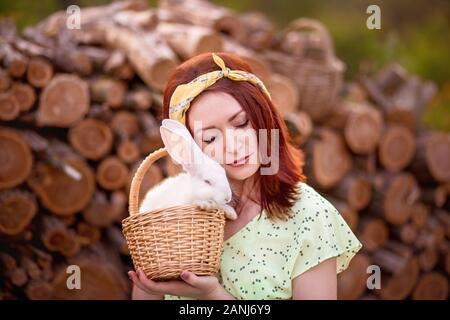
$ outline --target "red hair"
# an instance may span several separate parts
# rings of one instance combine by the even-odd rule
[[[234,81],[227,78],[222,78],[204,91],[219,91],[227,93],[235,98],[246,112],[252,126],[255,130],[266,129],[268,133],[266,154],[270,157],[271,151],[271,129],[279,129],[279,168],[277,173],[272,175],[258,175],[255,183],[260,183],[260,205],[267,213],[270,220],[278,219],[285,220],[290,216],[290,209],[300,196],[297,183],[306,181],[306,177],[303,173],[304,159],[304,153],[294,146],[285,123],[281,114],[274,104],[259,88],[247,81]],[[164,91],[163,106],[163,119],[169,118],[169,105],[171,96],[178,85],[189,82],[198,76],[219,69],[213,60],[211,53],[204,53],[193,57],[182,63],[173,71]],[[254,73],[248,63],[236,55],[231,53],[221,52],[217,53],[224,61],[226,66],[232,69]],[[189,109],[186,115],[186,123],[188,123]],[[271,167],[269,163],[261,167]]]

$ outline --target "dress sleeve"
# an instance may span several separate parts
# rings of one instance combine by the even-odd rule
[[[297,225],[298,245],[297,256],[294,265],[291,277],[292,279],[325,260],[333,257],[337,257],[337,273],[344,271],[348,266],[351,260],[360,249],[362,245],[336,208],[326,199],[311,187],[305,185],[304,198],[296,208]]]

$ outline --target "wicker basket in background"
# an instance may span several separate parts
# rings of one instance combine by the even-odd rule
[[[279,43],[281,51],[270,51],[266,53],[266,58],[272,63],[274,70],[294,80],[297,86],[299,94],[299,102],[298,109],[307,112],[311,117],[313,121],[319,121],[324,119],[333,112],[338,95],[342,87],[345,64],[336,57],[332,40],[325,26],[317,20],[305,18],[300,18],[291,22],[280,36]]]
[[[220,266],[220,260],[222,252],[225,220],[224,212],[218,209],[214,213],[199,209],[192,205],[176,206],[152,211],[139,213],[139,191],[141,183],[146,172],[154,162],[168,154],[165,148],[160,148],[147,156],[137,170],[132,180],[129,197],[129,216],[122,221],[123,232],[126,239],[135,269],[141,268],[148,278],[155,280],[164,280],[177,279],[183,270],[188,270],[198,275],[214,275],[218,273]],[[177,190],[173,190],[173,196],[176,196]]]

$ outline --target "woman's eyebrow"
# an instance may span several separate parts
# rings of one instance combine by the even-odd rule
[[[228,121],[230,122],[237,116],[241,113],[245,111],[242,109],[236,113],[232,116],[230,117]],[[200,129],[195,132],[197,132],[201,130],[207,130],[212,128],[216,128],[213,126],[207,126],[209,127],[201,128]]]

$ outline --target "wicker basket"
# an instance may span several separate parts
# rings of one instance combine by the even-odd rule
[[[332,111],[343,82],[343,74],[345,70],[345,66],[342,61],[336,58],[331,37],[325,27],[319,22],[315,20],[306,18],[299,18],[290,23],[281,36],[281,42],[282,48],[285,53],[273,54],[271,61],[276,71],[281,73],[291,78],[297,85],[299,92],[299,109],[303,110],[309,114],[313,121],[319,121],[327,117]],[[289,45],[289,40],[301,39],[301,32],[307,30],[314,34],[316,40],[318,40],[310,53],[306,55],[305,50],[311,50],[308,42],[302,46]]]
[[[165,148],[160,148],[147,156],[136,171],[131,184],[129,199],[129,216],[122,221],[123,230],[135,268],[141,268],[148,278],[155,280],[163,280],[178,279],[182,270],[188,270],[198,275],[214,275],[218,273],[220,266],[220,260],[222,252],[225,220],[224,211],[217,209],[214,213],[198,209],[193,205],[177,206],[146,212],[139,213],[139,191],[141,183],[146,172],[154,162],[168,154]]]

